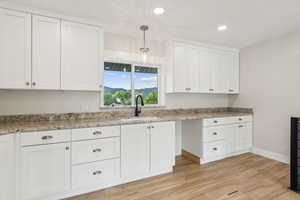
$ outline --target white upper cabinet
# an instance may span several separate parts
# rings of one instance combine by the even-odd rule
[[[214,58],[214,54],[207,50],[208,49],[200,48],[199,53],[200,58],[199,70],[199,91],[202,93],[206,93],[213,92],[212,84],[212,77],[214,66],[213,60]]]
[[[227,92],[230,93],[234,94],[239,93],[239,54],[228,54],[227,57],[227,61],[228,75]]]
[[[233,94],[239,92],[239,54],[237,50],[218,47],[210,48],[199,45],[192,45],[187,43],[174,41],[169,46],[169,51],[170,61],[167,75],[168,91],[173,93],[180,92],[209,93]]]
[[[3,135],[5,136],[0,136],[0,162],[1,160],[0,169],[0,188],[1,186],[0,195],[0,200],[11,200],[15,199],[15,189],[14,185],[15,171],[15,161],[14,163],[15,156],[14,135]]]
[[[17,89],[30,88],[31,78],[31,15],[29,14],[2,9],[0,7],[0,25],[1,23],[0,37],[0,88],[7,89]]]
[[[199,88],[198,76],[199,72],[199,58],[198,49],[191,46],[188,46],[180,43],[176,43],[174,48],[174,91],[177,92],[198,92]]]
[[[52,18],[45,17],[39,16],[33,16],[32,21],[33,22],[32,27],[32,63],[32,88],[37,89],[60,89],[60,20]]]
[[[101,90],[102,86],[102,82],[101,80],[103,68],[103,31],[100,27],[80,24],[76,23],[62,21],[62,47],[61,86],[63,90],[76,90],[97,91]]]

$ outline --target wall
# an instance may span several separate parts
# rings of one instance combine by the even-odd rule
[[[76,112],[97,112],[99,107],[100,98],[98,92],[86,92],[54,91],[32,91],[4,90],[0,90],[0,115],[21,114],[49,113]],[[228,100],[227,95],[214,96],[197,94],[188,95],[182,94],[170,94],[166,96],[165,101],[168,108],[177,108],[200,107],[213,107],[211,106],[223,107],[227,106]],[[105,33],[105,49],[107,50],[122,51],[132,53],[137,53],[140,46],[141,38],[135,38],[117,34]],[[149,44],[152,51],[151,55],[154,56],[163,57],[165,52],[165,43],[161,41],[151,41]]]
[[[241,64],[240,75],[240,95],[236,96],[231,96],[229,100],[229,106],[246,107],[250,107],[254,108],[254,143],[255,149],[258,153],[267,154],[272,157],[282,160],[288,160],[289,152],[290,126],[290,117],[295,116],[300,117],[300,95],[299,91],[300,69],[300,32],[286,35],[283,37],[252,46],[241,50],[240,59]]]

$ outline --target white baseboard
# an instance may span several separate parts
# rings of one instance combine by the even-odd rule
[[[273,152],[258,148],[254,147],[252,149],[252,153],[268,158],[274,160],[284,163],[288,164],[290,163],[290,159],[289,156],[281,154],[280,154]]]

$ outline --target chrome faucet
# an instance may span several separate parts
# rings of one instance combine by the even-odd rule
[[[135,116],[139,116],[139,115],[141,112],[141,107],[138,106],[138,100],[140,97],[141,101],[141,106],[145,106],[144,105],[143,97],[141,95],[137,95],[135,99],[135,106],[136,104],[135,111]]]

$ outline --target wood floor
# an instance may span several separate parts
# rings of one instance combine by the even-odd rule
[[[177,165],[173,173],[147,179],[131,183],[76,197],[70,198],[68,200],[300,200],[300,195],[288,190],[289,182],[289,169],[288,165],[261,157],[253,154],[249,153],[208,164],[198,165],[181,157],[177,157]]]

